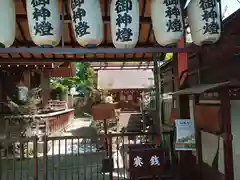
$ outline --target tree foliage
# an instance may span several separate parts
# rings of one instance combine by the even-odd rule
[[[173,53],[166,53],[164,61],[168,61],[172,60],[173,56]]]
[[[97,84],[97,75],[95,71],[90,67],[90,63],[86,63],[85,62],[81,63],[75,63],[76,71],[76,76],[72,77],[62,78],[52,78],[51,81],[53,88],[58,88],[70,90],[71,88],[75,88],[77,92],[91,92],[96,88]]]

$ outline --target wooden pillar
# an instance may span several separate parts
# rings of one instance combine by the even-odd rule
[[[29,88],[31,88],[31,72],[29,71],[25,71],[23,72],[23,76],[24,80],[23,78],[24,82],[24,85]]]
[[[154,68],[153,70],[154,74],[154,78],[155,92],[156,108],[157,119],[155,119],[154,124],[154,129],[157,134],[160,134],[161,138],[162,136],[162,127],[161,110],[161,98],[160,93],[161,95],[160,89],[161,91],[160,84],[161,86],[160,74],[160,68],[158,63],[157,54],[155,54],[157,53],[153,54]]]
[[[50,75],[49,71],[45,70],[42,72],[41,73],[41,82],[40,86],[42,89],[42,94],[41,92],[42,98],[42,108],[46,107],[48,105],[48,101],[50,97]]]
[[[3,91],[3,79],[1,78],[4,78],[3,73],[0,73],[0,102],[2,102],[4,101],[3,94],[4,96]],[[3,109],[4,105],[1,103],[0,104],[0,112],[3,113]]]
[[[203,165],[202,150],[202,146],[201,129],[197,126],[196,119],[196,115],[195,117],[196,111],[196,106],[199,102],[199,95],[191,95],[190,98],[189,106],[190,110],[190,118],[194,120],[195,121],[194,126],[195,124],[195,131],[196,149],[196,172],[194,168],[194,172],[196,173],[197,180],[202,180],[202,173],[203,173],[202,169]]]
[[[174,62],[174,66],[175,86],[175,90],[178,90],[188,88],[188,84],[187,79],[188,78],[187,73],[183,73],[188,71],[188,57],[187,53],[178,53],[175,55]],[[192,156],[192,152],[186,151],[182,151],[178,153],[178,160],[179,158],[178,167],[178,175],[180,180],[186,180],[190,179],[195,176],[191,176],[195,173],[191,165]],[[188,119],[190,119],[189,106],[189,99],[188,95],[181,95],[176,98],[176,108],[177,118]],[[184,48],[185,46],[185,38],[183,37],[179,40],[178,44],[178,48]]]

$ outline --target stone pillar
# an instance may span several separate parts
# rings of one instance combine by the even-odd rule
[[[50,72],[46,70],[45,70],[41,72],[41,81],[40,86],[42,89],[42,94],[41,92],[42,98],[42,108],[44,108],[48,105],[48,101],[50,97]]]

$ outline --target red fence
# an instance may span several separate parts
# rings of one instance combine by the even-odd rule
[[[17,138],[21,136],[25,136],[30,137],[35,135],[40,136],[47,134],[45,135],[51,135],[62,130],[69,124],[70,124],[73,117],[73,111],[74,110],[70,109],[68,110],[50,113],[34,115],[14,115],[6,116],[4,117],[5,125],[5,130],[4,132],[6,137],[10,138]]]
[[[73,111],[67,111],[65,112],[64,112],[60,114],[54,115],[56,116],[51,116],[47,119],[46,120],[46,126],[47,134],[49,135],[62,130],[69,124],[73,117]]]

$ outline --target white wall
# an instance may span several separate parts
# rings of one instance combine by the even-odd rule
[[[218,171],[224,174],[224,156],[223,143],[223,139],[218,136],[205,132],[203,132],[201,133],[202,137],[202,144],[203,162],[204,162],[210,166],[212,166],[213,162],[217,152],[218,146],[219,146],[218,166]]]
[[[234,166],[235,180],[239,180],[240,178],[240,101],[238,100],[236,101],[232,101],[231,103],[231,107],[232,125],[233,143],[233,152]]]
[[[153,79],[153,74],[152,70],[146,69],[148,70],[99,70],[98,73],[98,88],[101,89],[130,89],[147,88],[152,85],[153,81],[150,80]]]

